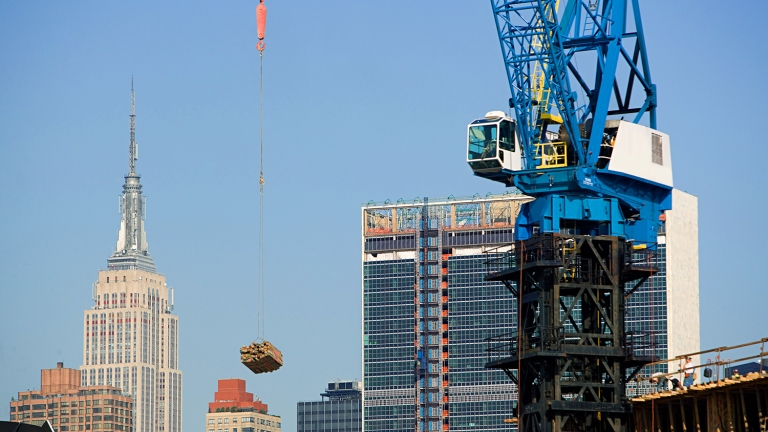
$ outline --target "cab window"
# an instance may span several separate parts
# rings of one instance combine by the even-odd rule
[[[499,147],[503,150],[514,152],[515,150],[515,135],[514,125],[511,121],[503,120],[500,124],[499,143]]]
[[[485,125],[471,126],[469,129],[468,159],[473,160],[492,158],[496,158],[497,124],[487,124]]]

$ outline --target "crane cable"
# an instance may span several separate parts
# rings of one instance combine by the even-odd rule
[[[260,143],[259,164],[259,188],[260,192],[259,201],[259,237],[258,284],[257,299],[258,303],[257,314],[257,337],[264,341],[264,317],[265,313],[264,306],[264,187],[263,158],[263,51],[265,47],[264,41],[266,22],[266,6],[263,4],[264,0],[260,0],[259,4],[256,8],[256,18],[258,43],[256,44],[256,48],[259,52],[259,59],[260,63],[259,74],[259,139]]]
[[[260,95],[260,164],[259,187],[260,191],[259,202],[259,257],[258,270],[259,274],[258,287],[258,317],[259,321],[257,329],[258,338],[264,339],[264,238],[264,188],[263,159],[263,51],[259,51],[260,61],[259,87]]]

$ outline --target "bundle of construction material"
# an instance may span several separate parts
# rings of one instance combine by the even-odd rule
[[[272,372],[278,369],[283,365],[282,353],[266,340],[262,342],[254,342],[250,345],[244,346],[240,349],[241,357],[241,362],[255,374],[268,372]]]

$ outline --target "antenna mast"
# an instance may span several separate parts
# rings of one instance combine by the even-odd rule
[[[135,174],[135,162],[138,158],[138,145],[135,140],[135,98],[133,80],[132,76],[131,101],[130,130],[130,145],[129,150],[130,154],[129,163],[130,174]]]

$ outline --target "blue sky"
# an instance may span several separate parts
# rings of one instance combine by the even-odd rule
[[[39,371],[60,361],[77,368],[82,360],[82,311],[91,307],[90,287],[114,247],[118,228],[117,200],[127,167],[131,76],[135,76],[137,131],[141,152],[137,166],[148,201],[146,226],[150,252],[175,291],[181,332],[180,364],[184,374],[184,427],[199,429],[219,378],[240,377],[283,421],[284,431],[295,430],[295,402],[317,399],[328,380],[361,377],[360,205],[370,200],[501,193],[502,186],[472,176],[464,160],[466,123],[493,109],[505,109],[509,93],[489,2],[282,2],[270,0],[264,68],[266,337],[283,350],[287,365],[276,373],[255,377],[239,363],[238,348],[256,338],[258,170],[258,58],[255,45],[254,2],[1,2],[0,9],[0,203],[0,400],[7,401],[18,391],[39,387]],[[752,0],[727,8],[720,2],[675,2],[649,0],[641,2],[653,77],[659,92],[658,127],[671,136],[675,186],[699,197],[701,324],[702,348],[745,342],[768,336],[765,314],[768,296],[764,281],[766,198],[764,124],[766,98],[764,24],[768,3]],[[0,419],[8,419],[8,411],[0,408]]]

